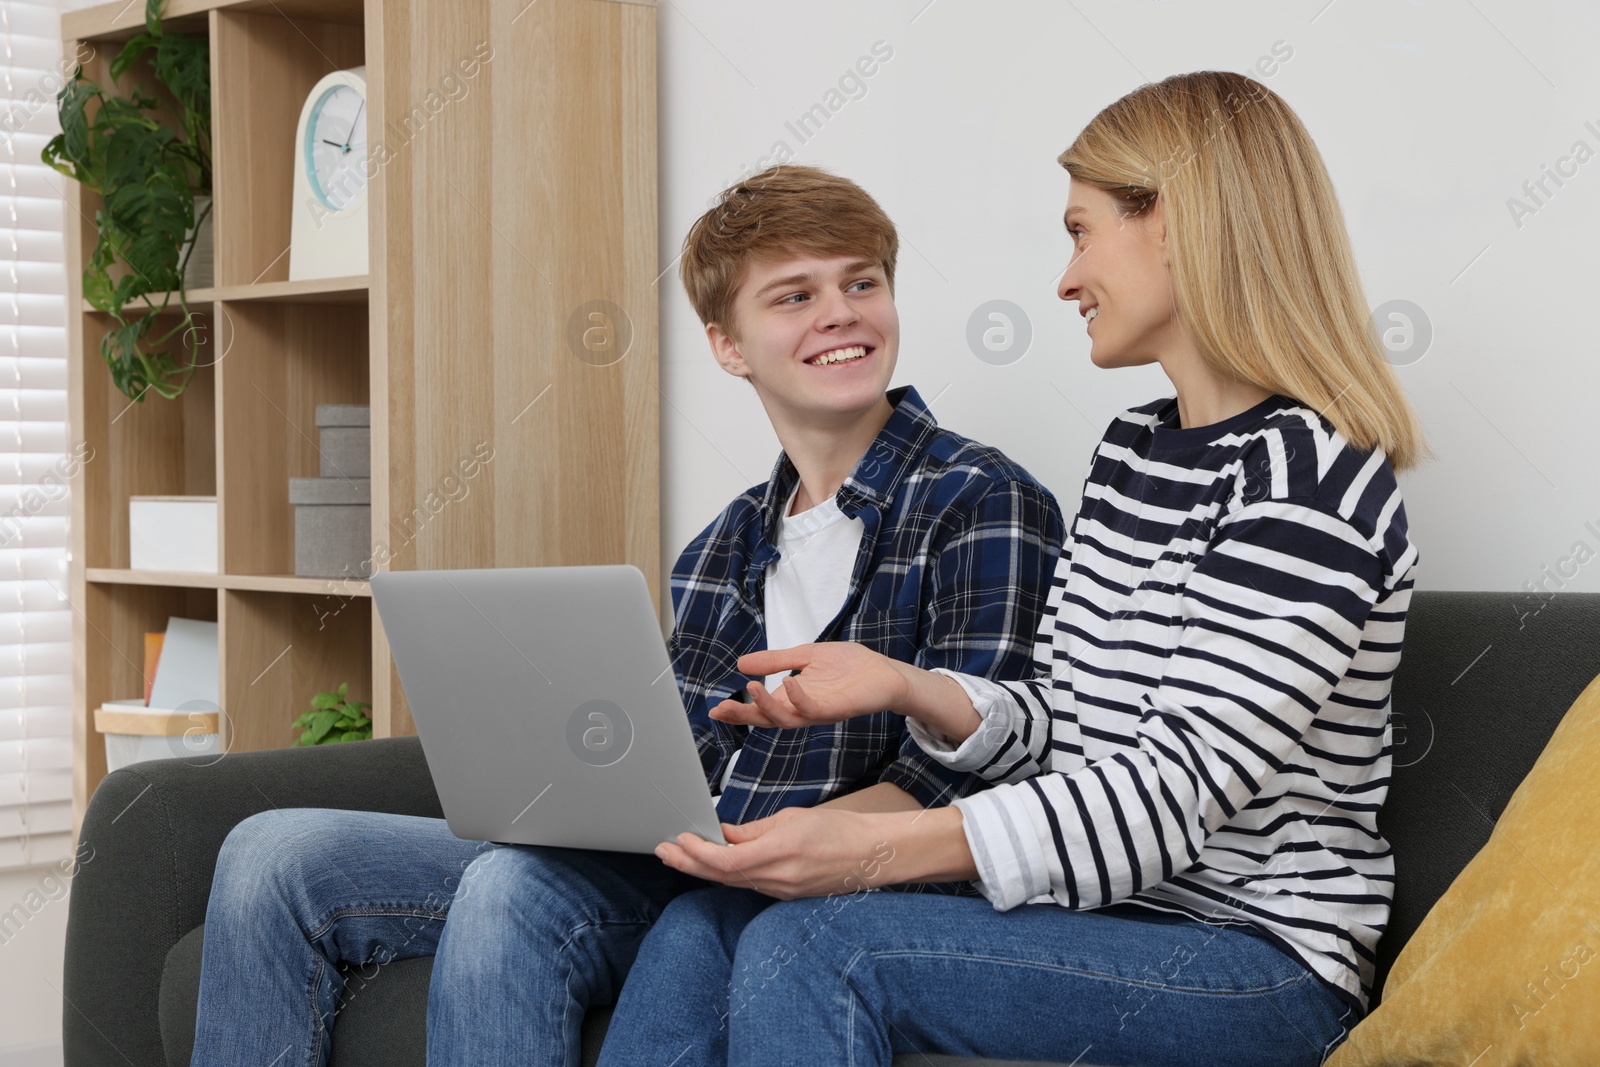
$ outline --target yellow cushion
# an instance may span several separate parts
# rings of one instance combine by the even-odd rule
[[[1600,1062],[1600,678],[1596,678],[1571,707],[1525,781],[1517,789],[1484,848],[1466,866],[1402,950],[1388,978],[1380,1006],[1353,1029],[1326,1067],[1438,1063],[1487,1067],[1528,1064],[1540,1067],[1589,1067]]]

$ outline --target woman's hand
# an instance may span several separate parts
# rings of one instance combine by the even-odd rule
[[[809,808],[787,807],[769,817],[738,825],[720,824],[727,845],[714,844],[689,831],[657,847],[656,854],[668,866],[703,879],[755,890],[781,900],[858,892],[905,879],[894,878],[894,846],[879,835],[875,839],[871,815],[829,807]]]
[[[855,642],[824,642],[803,644],[786,649],[752,652],[738,658],[737,667],[743,674],[764,676],[799,667],[801,674],[786,677],[778,689],[769,693],[760,682],[750,682],[747,688],[755,703],[749,705],[728,698],[710,709],[709,715],[717,720],[740,725],[792,728],[832,722],[902,706],[908,697],[910,683],[903,664]]]

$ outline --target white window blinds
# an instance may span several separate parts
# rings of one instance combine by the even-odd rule
[[[68,469],[66,295],[63,188],[68,179],[41,163],[40,150],[58,130],[55,96],[73,69],[64,61],[56,0],[6,0],[0,3],[0,869],[52,863],[71,852],[71,740],[72,610],[67,599],[69,497],[62,470]]]

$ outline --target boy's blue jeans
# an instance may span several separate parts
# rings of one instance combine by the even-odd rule
[[[1340,1002],[1291,957],[1257,934],[1127,905],[1077,913],[1052,905],[1025,905],[1002,914],[983,898],[878,891],[785,901],[683,875],[651,855],[471,842],[454,837],[443,820],[358,811],[281,808],[238,823],[220,852],[207,913],[194,1067],[253,1063],[285,1067],[325,1064],[340,995],[351,998],[391,960],[435,955],[427,1018],[428,1064],[579,1064],[581,1021],[588,1007],[616,1003],[600,1065],[843,1064],[887,1066],[897,1052],[923,1051],[1103,1064],[1319,1064],[1353,1024]],[[334,968],[340,959],[355,966],[347,977]]]

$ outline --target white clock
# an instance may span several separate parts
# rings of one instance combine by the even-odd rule
[[[364,65],[330,73],[317,82],[304,103],[296,132],[289,279],[294,280],[367,274],[368,270],[367,180],[370,174],[367,139],[367,93]]]

